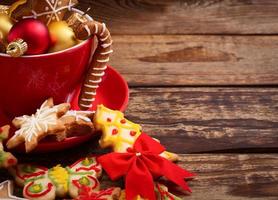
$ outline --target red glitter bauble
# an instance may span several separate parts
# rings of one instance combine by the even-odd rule
[[[35,19],[24,19],[14,24],[14,25],[10,31],[7,38],[9,43],[14,41],[19,38],[24,40],[27,44],[28,45],[28,49],[26,53],[25,54],[29,55],[33,55],[45,53],[48,49],[51,43],[50,36],[47,26],[40,21]]]

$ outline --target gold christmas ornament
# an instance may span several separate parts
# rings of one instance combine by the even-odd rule
[[[0,13],[0,39],[5,40],[6,40],[6,38],[9,32],[13,25],[13,22],[12,21],[7,14],[3,13]]]
[[[9,13],[9,9],[10,7],[9,6],[1,5],[0,6],[0,13],[8,14]]]
[[[24,55],[28,48],[28,46],[26,42],[25,43],[22,39],[19,39],[15,40],[16,41],[10,43],[7,47],[7,54],[8,54],[13,57],[19,57],[23,55]]]
[[[78,44],[78,40],[77,40],[73,31],[68,25],[65,21],[57,21],[59,22],[54,22],[50,23],[48,27],[53,44],[49,51],[50,53],[60,51],[69,48]]]

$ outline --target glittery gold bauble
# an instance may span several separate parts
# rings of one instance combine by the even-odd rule
[[[48,27],[53,44],[54,45],[50,48],[49,52],[55,52],[63,50],[72,47],[79,43],[78,42],[73,31],[68,25],[65,21],[57,21],[59,22],[54,22],[50,23]]]
[[[0,13],[0,39],[6,40],[6,38],[9,32],[13,25],[12,21],[7,14],[3,13]]]
[[[2,13],[9,14],[9,8],[11,7],[4,5],[0,5],[0,13]]]

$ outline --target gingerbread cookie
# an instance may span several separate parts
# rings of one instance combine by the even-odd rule
[[[37,146],[39,141],[48,135],[56,135],[58,139],[63,139],[66,137],[64,134],[65,127],[62,121],[59,119],[61,115],[63,115],[70,109],[70,104],[66,103],[54,106],[52,97],[44,102],[40,108],[36,113],[31,116],[23,115],[25,116],[15,118],[13,121],[15,127],[20,128],[15,133],[15,134],[7,143],[7,147],[10,149],[15,147],[24,142],[25,142],[25,148],[27,153],[33,150]]]
[[[12,18],[18,20],[26,18],[35,18],[40,20],[46,24],[47,26],[50,22],[55,21],[61,21],[64,17],[65,13],[78,3],[78,1],[76,0],[22,0],[18,2],[15,2],[15,4],[11,6],[11,14]]]
[[[0,184],[0,199],[3,200],[27,200],[27,199],[14,196],[13,194],[14,188],[13,182],[12,182],[8,180],[6,181],[5,181],[1,183]]]
[[[3,144],[2,145],[3,140],[7,139],[9,135],[9,131],[10,127],[11,126],[7,125],[0,128],[0,168],[7,168],[17,164],[17,159],[10,153],[4,151]]]
[[[168,187],[162,184],[158,183],[156,183],[155,186],[155,191],[156,199],[161,200],[180,200],[182,199],[178,197],[168,191]],[[120,198],[120,200],[124,200],[126,199],[125,190],[122,190]],[[144,200],[144,198],[143,198],[138,195],[136,199],[137,200]]]
[[[98,105],[94,118],[94,122],[96,129],[102,131],[102,136],[99,143],[102,148],[112,147],[114,152],[127,152],[129,148],[132,148],[136,140],[141,134],[141,126],[130,121],[124,118],[123,112],[111,110],[102,105]],[[167,152],[165,151],[160,155],[172,161],[178,161],[178,155],[173,153]]]
[[[77,136],[87,134],[94,132],[94,125],[91,119],[93,118],[94,112],[90,111],[83,111],[69,110],[66,114],[61,117],[60,120],[62,121],[66,128],[66,133],[67,137]]]
[[[10,170],[12,174],[15,178],[16,183],[23,188],[23,196],[28,199],[33,200],[53,200],[57,197],[63,198],[68,195],[72,198],[77,198],[80,190],[85,186],[90,188],[94,191],[99,190],[100,183],[97,178],[101,176],[102,170],[100,164],[96,161],[96,157],[93,156],[81,159],[72,165],[64,168],[59,165],[50,169],[44,167],[32,165],[25,164],[21,164]]]
[[[93,191],[91,188],[87,187],[83,187],[80,192],[79,195],[75,200],[118,200],[120,197],[121,193],[121,189],[119,188],[109,188],[104,190],[98,191]]]
[[[86,21],[80,14],[74,13],[67,21],[69,25],[74,31],[76,35],[77,39],[83,40],[88,38],[92,36],[96,36],[98,40],[98,46],[95,52],[91,63],[79,97],[79,106],[81,110],[86,110],[92,107],[92,103],[94,102],[96,97],[97,89],[102,81],[102,77],[104,76],[106,68],[110,58],[110,54],[113,52],[112,47],[112,39],[109,31],[104,23],[100,23],[96,21]]]

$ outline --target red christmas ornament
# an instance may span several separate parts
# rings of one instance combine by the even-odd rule
[[[40,21],[35,19],[23,19],[14,25],[10,31],[7,38],[9,43],[16,42],[15,44],[10,46],[10,49],[8,46],[8,50],[7,53],[11,55],[17,49],[19,45],[20,46],[22,46],[18,48],[22,48],[19,56],[24,55],[22,54],[32,55],[45,53],[48,49],[51,43],[50,35],[47,26]],[[26,45],[27,43],[27,48],[23,45]],[[23,43],[25,42],[26,44]],[[8,52],[10,51],[11,53]]]

